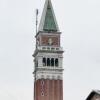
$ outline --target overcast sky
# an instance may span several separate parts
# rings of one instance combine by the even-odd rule
[[[63,66],[65,70],[64,71],[64,100],[68,99],[69,100],[85,100],[85,99],[91,91],[93,89],[100,89],[100,0],[52,0],[52,2],[55,13],[58,23],[59,26],[62,33],[61,42],[62,40],[62,46],[65,52],[64,55],[64,61]],[[33,100],[33,76],[32,74],[34,65],[32,55],[34,51],[35,47],[35,9],[38,8],[39,10],[39,20],[41,15],[41,14],[45,0],[0,0],[0,100]]]

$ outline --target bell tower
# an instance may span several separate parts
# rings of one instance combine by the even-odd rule
[[[34,77],[34,100],[63,100],[63,64],[62,66],[63,58],[63,50],[61,46],[60,41],[61,31],[60,33],[59,28],[56,19],[52,5],[51,0],[46,0],[43,11],[39,27],[38,31],[36,35],[36,48],[33,55],[34,59],[34,73],[33,71]]]

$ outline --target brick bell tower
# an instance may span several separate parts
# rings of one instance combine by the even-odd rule
[[[34,77],[34,100],[63,100],[63,68],[62,64],[63,60],[63,50],[60,44],[60,38],[61,32],[59,30],[56,19],[51,2],[51,0],[46,0],[44,7],[44,8],[41,19],[38,31],[36,35],[36,48],[34,54],[33,53],[34,59],[34,73],[33,71]]]

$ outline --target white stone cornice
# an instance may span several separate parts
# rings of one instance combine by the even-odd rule
[[[52,79],[59,80],[57,79],[63,80],[63,75],[62,74],[58,74],[54,73],[53,74],[49,73],[36,73],[34,76],[36,80],[41,79]]]
[[[54,70],[46,69],[47,70],[42,69],[38,70],[40,69],[36,70],[35,69],[34,76],[36,80],[44,78],[45,79],[58,79],[62,80],[63,78],[63,72],[60,70]],[[63,69],[62,68],[62,70],[63,70]]]

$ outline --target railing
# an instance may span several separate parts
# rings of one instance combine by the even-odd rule
[[[40,69],[51,70],[63,70],[63,68],[61,67],[56,67],[48,66],[45,66],[41,67],[36,67],[36,69]]]
[[[46,50],[53,51],[63,51],[63,48],[62,47],[58,47],[46,46],[38,46],[37,49],[40,50],[44,50],[48,51]]]

